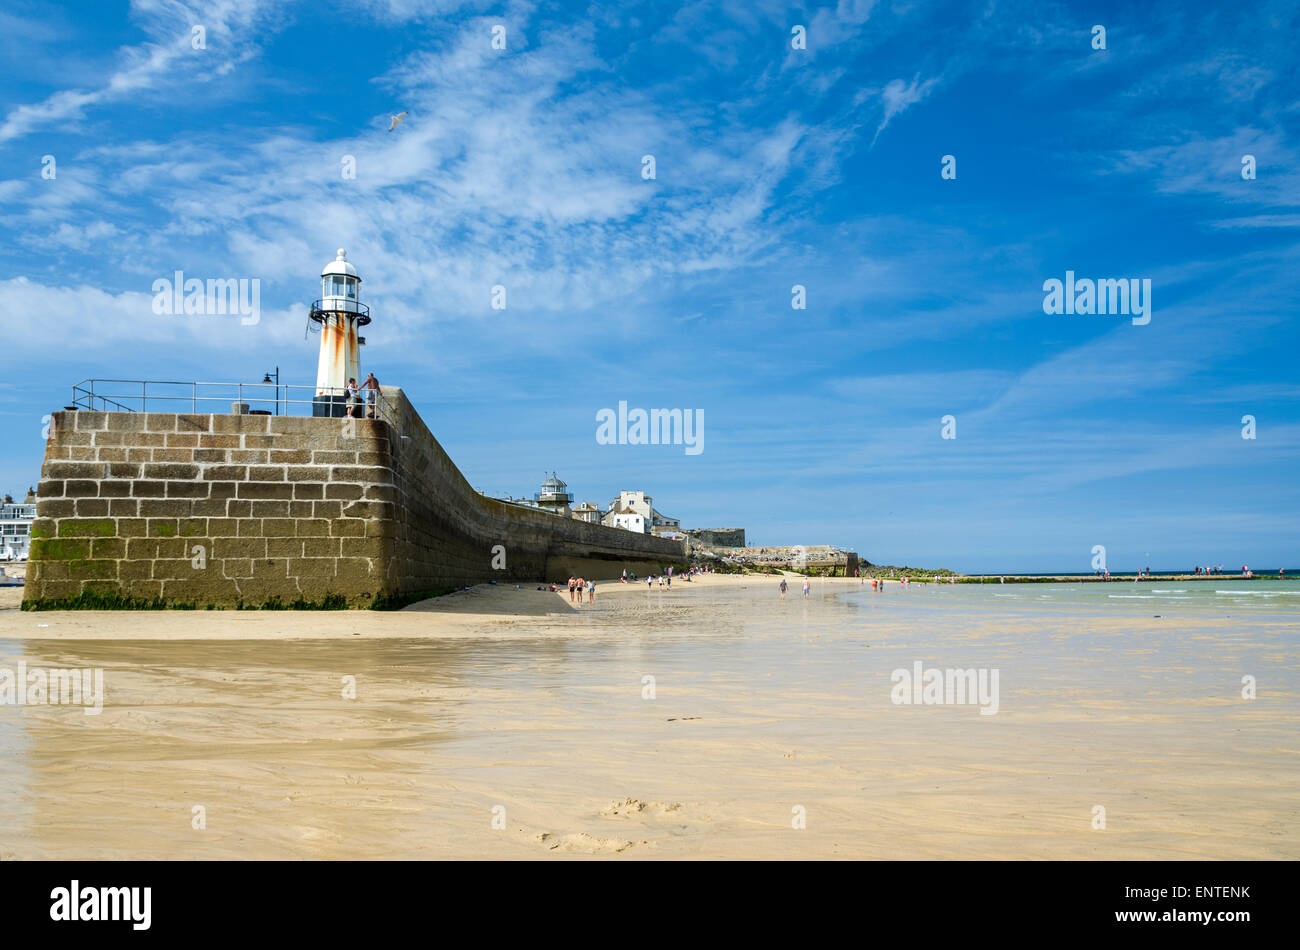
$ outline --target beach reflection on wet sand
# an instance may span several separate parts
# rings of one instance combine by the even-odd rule
[[[69,706],[0,707],[0,858],[528,858],[565,856],[797,858],[1300,858],[1298,611],[1285,607],[1229,616],[1202,604],[1162,606],[1159,618],[1138,601],[1041,600],[1042,590],[1010,603],[981,589],[860,592],[855,581],[817,581],[807,602],[794,586],[782,603],[768,578],[715,578],[669,592],[604,584],[596,609],[571,610],[562,595],[482,587],[414,612],[259,615],[169,612],[118,615],[0,614],[0,667],[103,668],[107,698],[100,716]],[[901,706],[890,703],[891,672],[919,661],[927,666],[997,668],[1002,686],[998,715],[980,716],[975,706]],[[1242,674],[1259,677],[1258,699],[1240,698]],[[1106,808],[1106,829],[1092,828],[1096,805]],[[207,827],[193,828],[198,805]]]

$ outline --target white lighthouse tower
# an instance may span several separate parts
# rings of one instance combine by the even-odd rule
[[[320,325],[321,339],[313,414],[319,416],[342,416],[346,414],[346,387],[349,379],[356,379],[360,385],[359,354],[364,338],[358,336],[358,329],[370,323],[369,308],[358,300],[360,279],[354,266],[347,259],[346,250],[339,248],[336,259],[328,263],[322,271],[322,297],[312,304],[308,318]]]

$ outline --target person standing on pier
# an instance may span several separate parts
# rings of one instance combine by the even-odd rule
[[[361,387],[365,390],[366,401],[368,409],[368,418],[372,419],[376,418],[377,398],[380,387],[376,377],[370,372]]]

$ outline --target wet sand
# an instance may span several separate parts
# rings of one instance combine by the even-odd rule
[[[0,667],[103,668],[107,698],[100,716],[69,706],[0,706],[0,857],[7,858],[782,858],[1299,858],[1300,849],[1300,610],[1282,606],[1246,611],[1123,600],[1081,604],[1036,584],[1033,601],[978,587],[891,589],[875,596],[851,580],[816,580],[806,602],[795,578],[783,603],[773,577],[713,577],[665,590],[603,583],[595,607],[570,608],[566,593],[484,586],[395,612],[0,612]],[[928,666],[999,669],[1000,711],[983,717],[975,706],[904,706],[890,702],[890,672],[918,661]],[[1240,697],[1243,674],[1258,676],[1258,699]],[[1106,809],[1106,829],[1092,828],[1096,805]],[[205,809],[206,829],[192,828],[195,805]],[[344,698],[345,677],[355,677],[356,699]],[[654,676],[654,698],[643,698],[646,676]]]

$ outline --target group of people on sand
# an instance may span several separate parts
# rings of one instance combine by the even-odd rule
[[[692,566],[683,575],[670,565],[657,573],[653,572],[646,576],[647,587],[652,588],[656,585],[670,589],[675,572],[677,577],[684,578],[688,583],[694,575],[712,572],[706,568]],[[638,581],[636,573],[624,569],[619,582],[625,584]]]
[[[886,579],[882,578],[877,579],[873,577],[871,580],[871,586],[873,590],[880,592],[885,591]],[[901,589],[905,589],[910,587],[910,576],[904,576],[898,580]]]
[[[587,594],[587,603],[594,604],[596,580],[570,576],[568,580],[568,587],[570,602],[579,605],[583,602],[582,597],[584,590]]]

